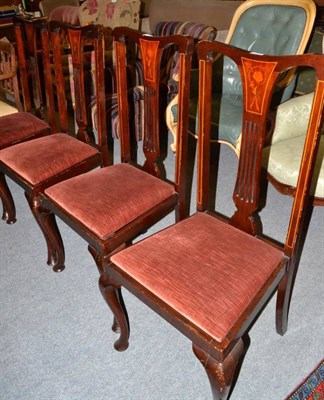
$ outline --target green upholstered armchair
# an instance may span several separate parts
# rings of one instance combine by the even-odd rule
[[[274,132],[272,138],[271,144],[264,149],[263,156],[263,165],[267,172],[269,181],[274,185],[276,189],[285,194],[294,195],[297,182],[302,154],[314,93],[310,93],[289,100],[278,107],[277,112]],[[324,205],[324,164],[323,160],[324,154],[324,131],[322,131],[316,162],[311,192],[314,197],[314,205]]]
[[[247,0],[236,10],[225,42],[237,47],[245,49],[253,52],[271,55],[286,55],[303,53],[311,33],[316,13],[316,7],[312,0],[297,0],[293,2],[289,0]],[[215,85],[212,101],[214,103],[212,121],[212,140],[228,144],[239,156],[242,119],[242,92],[240,74],[236,65],[226,57],[220,61],[216,67],[219,71],[219,78]],[[192,134],[196,137],[197,111],[198,94],[197,92],[198,82],[195,71],[192,71],[192,76],[189,129]],[[174,142],[170,147],[176,152],[177,100],[176,96],[168,106],[166,116],[167,125],[174,137]],[[290,98],[294,88],[294,74],[288,74],[278,84],[278,99],[279,103]]]

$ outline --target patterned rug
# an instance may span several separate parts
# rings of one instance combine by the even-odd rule
[[[324,400],[324,360],[322,360],[315,370],[299,385],[299,387],[294,390],[294,392],[289,395],[285,400]]]

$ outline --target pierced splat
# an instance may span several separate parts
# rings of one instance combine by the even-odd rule
[[[84,38],[81,34],[81,31],[76,30],[72,31],[70,30],[68,33],[69,37],[69,41],[71,46],[71,60],[73,69],[74,85],[74,90],[78,92],[75,97],[75,116],[76,122],[78,126],[78,130],[77,135],[79,139],[89,144],[90,139],[86,129],[88,123],[87,118],[86,106],[85,102],[81,100],[86,97],[84,82],[84,59],[82,50],[84,46]]]
[[[238,65],[241,74],[244,105],[242,131],[241,152],[236,183],[233,195],[233,199],[236,206],[237,210],[231,219],[232,224],[254,235],[261,233],[261,223],[257,213],[259,200],[260,184],[260,168],[262,156],[262,150],[267,130],[267,124],[268,112],[271,100],[271,93],[273,93],[279,72],[274,72],[278,62],[252,60],[248,58],[242,57]]]
[[[159,67],[161,59],[162,51],[159,47],[159,43],[155,43],[144,39],[140,39],[140,50],[142,55],[143,77],[145,86],[144,91],[144,107],[148,110],[158,110],[159,104],[159,97],[160,69]],[[156,161],[160,154],[159,137],[159,125],[158,112],[145,112],[146,117],[144,123],[143,149],[146,159],[144,166],[144,169],[156,176],[160,176],[160,172]],[[152,136],[151,132],[155,132]]]

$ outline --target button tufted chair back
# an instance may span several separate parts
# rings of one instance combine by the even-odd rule
[[[238,7],[233,17],[225,43],[251,52],[269,55],[290,55],[303,53],[305,49],[312,31],[316,13],[315,3],[311,0],[297,0],[293,2],[289,0],[247,0]],[[214,105],[212,119],[212,135],[211,140],[228,144],[239,156],[242,127],[242,85],[238,69],[235,62],[225,57],[213,65],[214,72],[213,91],[212,101]],[[189,127],[192,134],[197,137],[198,71],[192,71],[191,78],[192,82],[190,93],[191,98],[189,116],[190,116]],[[290,98],[295,86],[295,72],[291,71],[280,78],[278,85],[276,100],[278,104]],[[176,139],[177,114],[176,97],[167,107],[167,122],[170,131]],[[176,140],[170,147],[176,152]]]
[[[227,38],[225,42],[232,45],[252,52],[270,55],[279,55],[300,54],[304,52],[311,33],[316,12],[315,6],[312,0],[298,0],[293,3],[289,0],[259,0],[244,2],[237,10],[233,18]],[[233,145],[238,152],[240,145],[241,122],[242,112],[234,112],[229,103],[225,101],[223,107],[225,112],[219,114],[219,138]],[[225,98],[229,95],[240,103],[242,94],[241,80],[237,65],[225,56],[223,63],[222,86],[222,93]],[[287,101],[291,96],[295,86],[295,80],[292,73],[281,84],[281,90],[278,94],[279,102]],[[232,118],[227,118],[230,112]]]
[[[308,15],[303,7],[295,3],[280,0],[279,2],[271,1],[261,1],[264,4],[254,5],[250,2],[243,4],[237,12],[241,14],[237,18],[233,19],[232,26],[235,24],[235,28],[230,30],[226,42],[234,46],[257,53],[272,55],[286,55],[303,52],[307,43],[305,39],[307,32],[295,28],[309,26]],[[241,81],[237,67],[229,58],[225,59],[223,71],[223,92],[240,90],[241,86]]]

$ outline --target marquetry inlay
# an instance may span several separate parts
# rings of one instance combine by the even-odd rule
[[[264,102],[271,76],[277,64],[276,62],[253,61],[247,58],[242,57],[243,72],[245,76],[245,84],[246,94],[245,98],[246,104],[246,110],[252,113],[261,115],[263,112]]]
[[[143,75],[145,80],[149,82],[155,82],[156,78],[156,73],[159,59],[158,54],[159,42],[153,43],[144,39],[140,39],[140,43],[142,59],[143,67]]]

